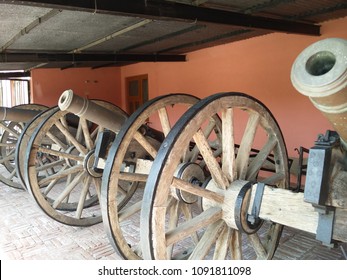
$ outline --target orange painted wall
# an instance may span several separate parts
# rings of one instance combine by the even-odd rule
[[[32,70],[31,75],[31,102],[42,104],[49,106],[56,106],[58,103],[58,99],[64,90],[71,89],[78,95],[87,97],[89,99],[99,99],[108,101],[119,106],[122,104],[121,89],[121,82],[120,69],[115,67],[111,68],[101,68],[93,70],[89,68],[73,68],[64,70],[56,69],[40,69]]]
[[[332,128],[327,120],[313,106],[308,99],[297,92],[293,87],[290,80],[291,67],[296,57],[301,53],[304,48],[317,41],[330,37],[336,37],[347,38],[347,17],[341,19],[327,22],[322,24],[321,31],[322,35],[318,37],[288,34],[276,33],[193,52],[187,55],[188,62],[170,63],[140,63],[119,68],[103,68],[92,70],[87,68],[62,70],[54,69],[38,69],[32,71],[32,102],[55,106],[61,93],[65,90],[70,88],[80,95],[90,98],[102,99],[110,101],[126,109],[125,90],[125,78],[133,76],[148,74],[149,80],[149,98],[169,93],[180,92],[193,94],[202,98],[221,91],[238,91],[246,93],[259,99],[270,109],[276,118],[281,128],[285,138],[289,154],[295,156],[294,148],[301,146],[309,148],[313,145],[318,133],[323,133],[328,129]]]
[[[309,148],[313,145],[318,133],[324,133],[328,129],[332,129],[330,124],[317,109],[315,109],[308,99],[297,92],[293,87],[290,80],[291,65],[304,48],[316,41],[331,37],[347,38],[347,17],[341,19],[324,23],[321,28],[322,35],[318,37],[277,33],[189,53],[187,57],[189,62],[169,63],[142,63],[121,68],[121,80],[124,81],[126,77],[144,74],[148,74],[149,80],[149,97],[151,98],[168,93],[179,92],[189,93],[201,97],[205,97],[214,93],[225,91],[238,91],[246,93],[259,99],[272,111],[282,130],[287,145],[288,153],[293,156],[298,154],[293,150],[300,145]],[[122,92],[125,92],[124,84],[122,84]]]

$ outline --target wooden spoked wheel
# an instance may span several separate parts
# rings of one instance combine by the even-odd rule
[[[29,192],[34,198],[39,206],[48,216],[61,223],[73,226],[88,226],[93,225],[102,221],[100,206],[99,201],[102,174],[94,170],[95,146],[98,134],[105,129],[104,128],[86,119],[56,108],[46,117],[36,129],[30,138],[25,154],[24,165],[24,179]],[[94,100],[97,104],[107,109],[115,112],[126,117],[126,113],[116,106],[107,102]]]
[[[15,160],[16,171],[17,177],[20,183],[24,189],[28,189],[25,184],[24,173],[24,169],[25,155],[28,144],[31,137],[34,132],[41,123],[43,121],[47,118],[48,115],[52,114],[52,112],[57,110],[57,106],[45,110],[41,112],[34,118],[26,124],[19,137],[17,143],[16,147]],[[47,141],[50,142],[48,135],[47,137]]]
[[[25,128],[26,122],[21,122],[9,121],[5,120],[0,122],[0,130],[2,130],[2,135],[0,139],[0,162],[2,166],[0,168],[0,181],[9,186],[18,189],[23,189],[23,185],[17,176],[17,171],[15,163],[16,150],[16,146],[19,139],[24,128]],[[37,111],[38,114],[47,108],[46,106],[37,104],[24,104],[22,105],[15,106],[12,108],[20,109]]]
[[[287,188],[289,183],[288,162],[285,144],[280,130],[270,111],[256,99],[240,93],[224,93],[214,95],[202,100],[186,112],[175,125],[162,144],[154,161],[145,188],[141,212],[141,245],[144,259],[268,259],[272,258],[278,243],[282,229],[281,225],[265,221],[259,221],[251,226],[246,218],[249,193],[247,191],[251,183],[261,182],[281,188]],[[220,117],[222,133],[218,135],[211,128],[215,122],[214,116]]]
[[[141,259],[142,253],[140,249],[140,231],[139,227],[140,217],[140,211],[142,203],[143,187],[148,175],[153,159],[157,156],[157,152],[161,143],[179,117],[190,107],[198,101],[196,97],[184,94],[170,94],[153,99],[146,103],[133,113],[123,125],[116,138],[110,150],[103,176],[101,198],[101,205],[103,216],[103,223],[111,243],[117,252],[126,259]],[[131,197],[127,204],[121,203],[128,200],[123,197]],[[136,192],[134,194],[135,187],[138,187]]]

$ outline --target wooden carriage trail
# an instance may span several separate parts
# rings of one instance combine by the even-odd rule
[[[64,225],[53,220],[42,212],[27,192],[9,187],[0,182],[0,209],[1,213],[0,226],[0,259],[19,260],[116,260],[122,258],[116,254],[107,237],[102,223],[88,227],[75,227]],[[330,249],[320,244],[313,235],[300,231],[285,227],[279,246],[275,254],[273,259],[278,260],[291,260],[295,259],[304,260],[343,260],[344,258],[341,248]],[[136,230],[133,226],[129,226],[125,231],[129,235]]]

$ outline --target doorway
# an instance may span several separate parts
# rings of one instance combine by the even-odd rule
[[[126,83],[127,87],[126,91],[127,101],[127,110],[129,114],[131,114],[144,103],[148,100],[148,75],[140,75],[138,76],[134,76],[126,78]]]

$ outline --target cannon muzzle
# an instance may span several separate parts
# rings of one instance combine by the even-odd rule
[[[42,111],[36,110],[24,109],[5,107],[0,107],[0,120],[3,120],[17,122],[26,122],[31,120],[32,119]]]
[[[72,90],[67,90],[62,93],[59,99],[58,104],[59,108],[63,111],[67,111],[76,115],[80,117],[85,118],[106,128],[114,132],[118,132],[126,119],[125,114],[118,113],[107,109],[99,105],[92,101],[74,94]]]
[[[338,38],[329,38],[317,42],[309,46],[301,52],[294,62],[291,72],[291,78],[293,86],[302,94],[309,97],[314,106],[322,112],[331,123],[338,134],[339,134],[342,146],[347,150],[347,40]]]

